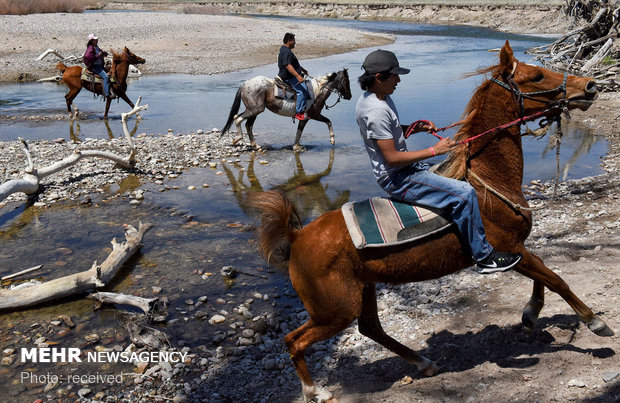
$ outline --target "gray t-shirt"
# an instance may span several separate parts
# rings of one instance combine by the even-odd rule
[[[407,151],[403,131],[399,121],[398,113],[394,104],[390,97],[386,96],[385,100],[381,100],[373,93],[369,92],[365,92],[359,99],[356,106],[356,120],[360,129],[360,133],[370,158],[373,169],[373,173],[377,181],[380,185],[386,180],[391,173],[400,169],[400,167],[390,167],[386,162],[380,150],[377,145],[376,140],[381,139],[394,139],[395,148],[399,151]]]

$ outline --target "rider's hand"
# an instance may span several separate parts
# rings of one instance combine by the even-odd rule
[[[421,124],[419,127],[419,131],[425,131],[431,133],[433,133],[437,131],[437,127],[435,125],[432,121],[429,121],[428,124]]]
[[[452,150],[456,147],[457,143],[449,138],[450,137],[446,137],[437,142],[434,146],[433,144],[433,149],[435,153],[435,155],[439,155],[444,154]]]
[[[303,77],[300,75],[299,74],[298,78],[297,78],[299,83],[303,83],[305,81]]]

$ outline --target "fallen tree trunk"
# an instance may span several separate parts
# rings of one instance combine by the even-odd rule
[[[106,292],[98,292],[87,295],[87,298],[95,300],[102,303],[133,306],[143,311],[148,323],[161,322],[165,321],[168,314],[166,310],[168,305],[167,301],[163,301],[158,298],[145,298],[137,296],[118,293]]]
[[[125,232],[126,241],[118,244],[115,237],[112,241],[112,251],[100,266],[95,260],[91,269],[85,271],[46,282],[28,286],[23,286],[8,290],[4,289],[0,290],[0,311],[14,310],[37,305],[88,292],[96,288],[102,287],[109,283],[123,265],[140,247],[144,234],[154,225],[140,223],[137,231],[133,226],[128,226]]]
[[[61,170],[77,164],[81,160],[87,158],[101,158],[113,161],[125,169],[132,169],[136,162],[137,150],[127,126],[127,119],[133,115],[148,108],[148,104],[140,107],[141,98],[140,96],[132,111],[122,114],[122,123],[124,133],[130,148],[129,154],[126,158],[110,152],[95,150],[85,150],[81,151],[76,149],[74,153],[60,161],[46,167],[35,169],[28,145],[25,140],[20,138],[27,160],[27,165],[24,171],[25,173],[23,177],[18,179],[10,180],[4,183],[0,184],[0,203],[13,193],[24,193],[28,195],[35,194],[38,190],[42,179]]]

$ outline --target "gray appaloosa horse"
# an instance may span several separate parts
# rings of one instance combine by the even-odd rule
[[[293,118],[295,114],[295,98],[293,89],[285,90],[276,85],[275,80],[262,76],[257,76],[243,83],[238,90],[227,121],[221,132],[223,134],[228,131],[234,120],[238,134],[233,141],[233,145],[242,139],[241,123],[247,119],[245,124],[252,148],[256,146],[252,128],[257,116],[267,108],[277,114]],[[309,91],[313,96],[313,101],[307,112],[309,118],[326,123],[329,129],[330,139],[331,144],[335,144],[334,134],[331,121],[320,113],[332,93],[338,94],[338,101],[342,98],[350,100],[352,96],[347,68],[343,70],[307,80]],[[309,120],[303,120],[298,123],[295,143],[293,148],[296,152],[304,150],[299,144],[301,135],[306,125]],[[246,108],[243,113],[237,114],[241,104],[242,100]]]

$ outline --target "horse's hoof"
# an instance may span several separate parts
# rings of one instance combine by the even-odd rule
[[[293,150],[295,153],[299,153],[304,152],[306,151],[304,147],[299,145],[295,145],[293,146]]]
[[[538,319],[538,315],[536,315],[533,311],[526,308],[523,312],[522,319],[522,325],[526,331],[533,331]]]
[[[436,375],[439,371],[440,369],[434,362],[427,359],[425,359],[425,367],[424,365],[419,367],[419,371],[425,376],[429,376],[428,377]]]
[[[236,145],[241,139],[242,141],[242,136],[237,136],[239,137],[235,137],[232,141],[232,145]]]
[[[332,138],[331,137],[330,142],[332,145],[335,145],[335,140],[336,139]]]
[[[610,337],[614,335],[613,330],[608,327],[603,320],[598,317],[593,318],[587,325],[590,330],[596,334],[603,337]]]

